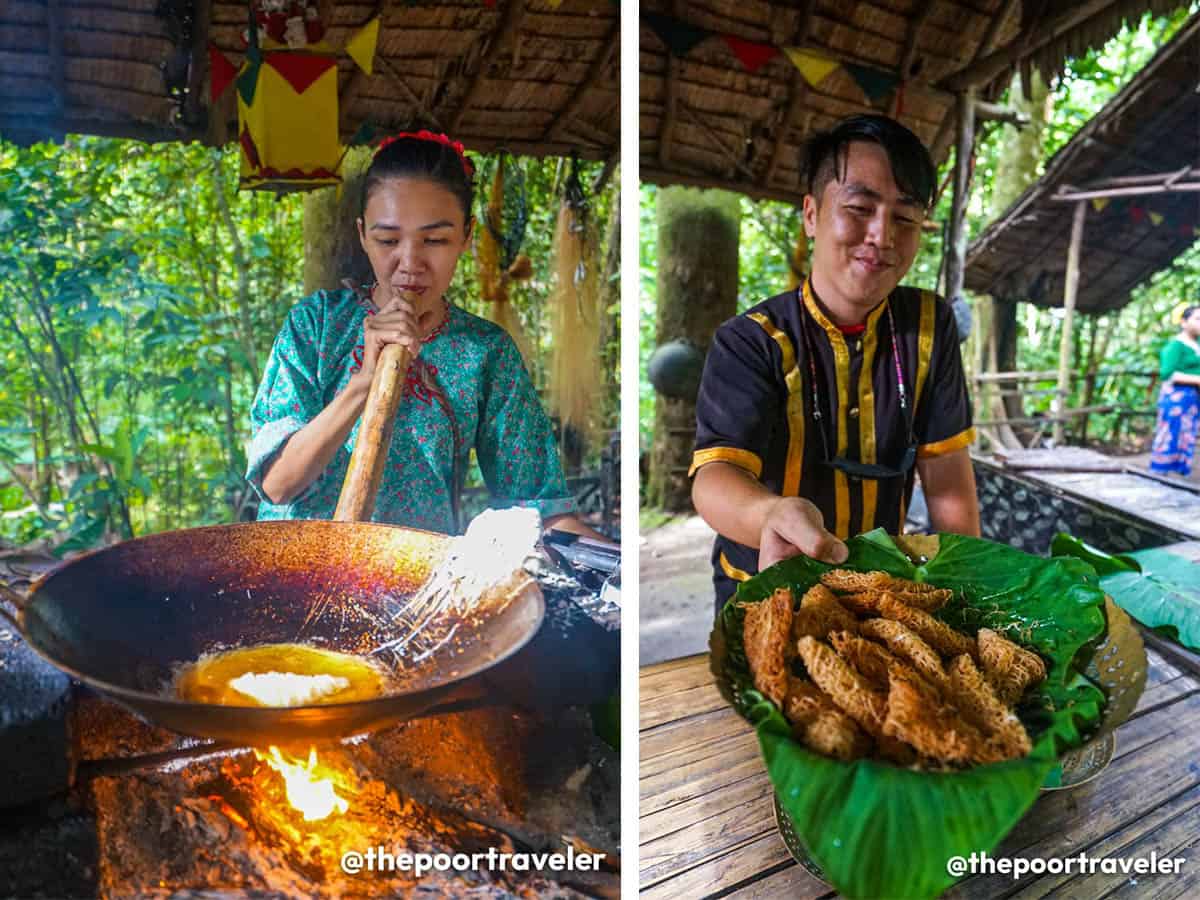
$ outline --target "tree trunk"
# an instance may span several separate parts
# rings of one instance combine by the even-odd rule
[[[656,344],[660,346],[673,340],[687,340],[706,351],[717,326],[737,312],[740,199],[735,193],[674,187],[660,190],[657,196],[658,235]],[[668,511],[690,511],[690,483],[687,476],[695,435],[695,403],[691,400],[673,399],[656,396],[656,416],[647,493],[648,503]]]
[[[348,150],[342,163],[343,185],[339,188],[327,188],[306,193],[304,199],[303,229],[304,243],[304,288],[306,295],[318,290],[333,290],[340,287],[342,279],[349,278],[358,281],[371,279],[369,267],[359,245],[356,222],[360,214],[361,184],[373,152],[367,147],[353,147]]]

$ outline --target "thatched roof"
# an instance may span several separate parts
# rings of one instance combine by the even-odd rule
[[[1074,203],[1051,199],[1059,190],[1082,189],[1101,179],[1166,173],[1200,165],[1200,14],[1188,21],[1151,61],[1048,162],[1045,173],[968,247],[964,284],[970,289],[1008,299],[1023,300],[1043,306],[1062,306]],[[1200,192],[1190,191],[1111,199],[1100,211],[1092,204],[1086,209],[1077,302],[1079,310],[1098,313],[1125,305],[1132,289],[1193,244],[1200,219]]]
[[[747,0],[643,0],[640,36],[640,152],[642,181],[720,187],[759,197],[798,201],[798,149],[805,137],[851,114],[876,110],[844,68],[810,88],[787,56],[781,53],[751,75],[720,39],[706,39],[682,56],[672,56],[645,17],[649,11],[719,34],[780,47],[800,47],[840,62],[872,67],[905,83],[898,117],[932,148],[939,163],[947,156],[953,135],[955,92],[970,82],[984,99],[992,99],[1007,85],[1015,67],[1036,66],[1047,76],[1058,73],[1066,57],[1102,44],[1119,31],[1123,20],[1136,20],[1145,10],[1168,11],[1187,4],[1174,0],[878,0],[872,2]]]
[[[563,0],[556,10],[547,0],[501,0],[491,9],[480,0],[440,0],[435,4],[377,0],[320,0],[327,43],[338,49],[381,9],[382,21],[373,76],[365,76],[345,53],[339,56],[340,130],[347,141],[364,121],[381,129],[430,127],[445,130],[474,150],[506,149],[531,156],[577,154],[588,159],[612,159],[619,148],[618,6],[609,0]],[[246,0],[5,0],[0,5],[0,133],[23,144],[72,132],[162,140],[199,139],[220,144],[237,133],[232,87],[208,117],[208,38],[236,64],[242,61],[247,12]]]

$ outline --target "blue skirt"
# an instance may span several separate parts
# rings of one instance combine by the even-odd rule
[[[1173,385],[1168,383],[1163,385],[1158,402],[1158,416],[1149,468],[1152,472],[1164,474],[1174,473],[1189,476],[1191,472],[1197,436],[1197,427],[1200,422],[1200,388],[1193,385]]]

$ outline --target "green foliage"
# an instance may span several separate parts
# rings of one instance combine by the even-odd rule
[[[237,191],[238,151],[217,151],[195,144],[148,144],[73,135],[63,144],[18,148],[0,140],[0,542],[43,542],[64,552],[135,534],[234,520],[252,512],[252,493],[244,478],[249,411],[267,353],[289,308],[302,297],[303,205],[301,196]],[[516,287],[512,295],[539,352],[533,368],[539,384],[551,341],[542,299],[549,290],[549,255],[557,204],[554,192],[565,176],[565,164],[525,160],[530,219],[524,249],[534,261],[534,278]],[[475,313],[485,312],[476,298],[473,258],[465,255],[455,282],[454,299]],[[599,236],[616,204],[613,181],[592,202]],[[618,417],[614,374],[605,419],[614,427]],[[583,166],[585,184],[597,176],[598,164]]]

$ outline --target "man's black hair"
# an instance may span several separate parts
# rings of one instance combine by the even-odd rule
[[[914,133],[893,119],[882,115],[855,115],[842,120],[831,129],[814,135],[802,146],[800,160],[801,182],[807,192],[820,201],[825,187],[831,179],[841,181],[844,177],[848,146],[851,142],[862,141],[879,144],[887,154],[897,186],[926,210],[932,205],[936,179],[936,170],[928,150]]]
[[[1183,309],[1180,319],[1181,323],[1185,321],[1194,313],[1198,310],[1200,310],[1200,306],[1196,305],[1189,305]]]

